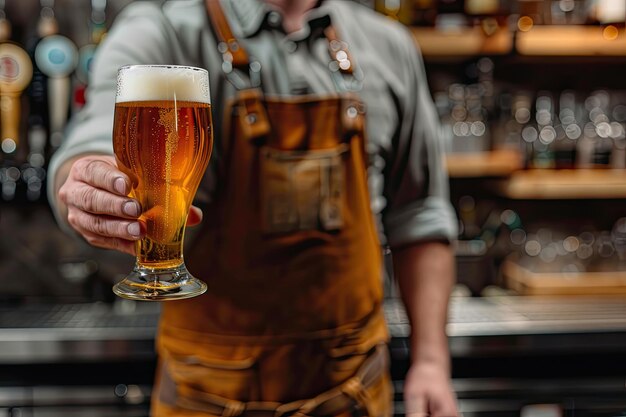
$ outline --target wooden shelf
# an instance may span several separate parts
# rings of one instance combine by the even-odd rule
[[[515,199],[609,199],[626,198],[626,170],[618,169],[584,169],[562,170],[538,169],[534,170],[520,171],[512,173],[508,179],[497,182],[497,189],[504,196]]]
[[[626,295],[626,271],[591,272],[579,273],[534,272],[520,265],[516,261],[506,260],[501,267],[508,287],[523,295]]]
[[[528,56],[559,57],[626,57],[626,31],[622,28],[610,36],[606,35],[602,26],[566,25],[539,25],[526,32],[517,31],[515,45],[513,45],[513,33],[506,28],[500,28],[492,36],[488,36],[478,27],[473,27],[443,30],[430,27],[412,27],[411,30],[425,58],[450,57],[468,57],[486,55],[502,55],[510,53],[515,49],[519,55]]]
[[[607,39],[603,33],[603,27],[599,26],[536,26],[527,32],[517,32],[516,49],[520,55],[535,56],[570,56],[574,57],[597,56],[626,56],[626,33],[621,28],[614,39]]]
[[[450,153],[446,155],[446,163],[449,176],[458,178],[469,177],[486,177],[507,176],[522,168],[522,157],[519,152],[511,150],[496,150],[492,151],[475,153]]]
[[[498,30],[492,36],[487,36],[479,27],[465,28],[444,31],[433,28],[417,27],[413,27],[412,32],[415,39],[420,47],[422,54],[426,57],[462,57],[486,55],[501,55],[509,53],[512,49],[513,45],[512,37],[508,29],[502,28]]]

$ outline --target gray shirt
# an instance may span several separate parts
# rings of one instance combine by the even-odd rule
[[[359,96],[366,104],[369,163],[368,176],[372,209],[376,215],[383,243],[398,246],[423,240],[439,239],[452,240],[456,237],[456,217],[450,204],[438,121],[430,95],[419,50],[405,27],[355,2],[344,0],[327,0],[307,14],[304,28],[287,36],[283,31],[279,16],[261,0],[221,0],[224,10],[235,35],[251,57],[260,63],[263,87],[265,94],[277,96],[336,92],[329,65],[328,41],[321,30],[331,22],[342,40],[346,42],[356,65],[365,76]],[[220,140],[223,102],[236,93],[235,87],[224,81],[221,56],[207,17],[203,0],[171,0],[158,3],[138,1],[128,6],[119,16],[96,55],[85,108],[72,119],[63,144],[50,163],[49,178],[53,179],[60,165],[70,158],[84,154],[101,153],[112,154],[112,132],[117,68],[130,64],[176,64],[203,67],[209,71],[215,136],[216,141]],[[210,199],[215,178],[214,163],[219,156],[215,154],[196,198],[201,202]],[[47,190],[52,191],[52,179]]]

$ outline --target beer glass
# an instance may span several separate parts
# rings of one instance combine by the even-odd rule
[[[132,180],[131,196],[140,202],[143,211],[139,220],[146,229],[145,237],[136,243],[136,263],[132,273],[114,286],[113,290],[119,297],[142,300],[170,300],[187,298],[203,294],[207,288],[205,283],[192,276],[186,268],[183,257],[183,241],[185,226],[190,206],[209,161],[212,148],[212,128],[208,74],[206,70],[192,67],[153,65],[134,65],[122,67],[118,72],[113,137],[114,150],[118,166]]]

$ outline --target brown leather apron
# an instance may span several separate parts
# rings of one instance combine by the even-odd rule
[[[367,188],[363,105],[356,96],[344,93],[323,97],[299,96],[277,99],[264,96],[260,89],[246,88],[227,104],[224,113],[223,145],[218,170],[218,186],[214,202],[205,213],[202,232],[192,248],[186,250],[189,269],[210,285],[206,295],[187,300],[164,303],[158,342],[160,364],[153,400],[153,416],[269,416],[358,414],[376,416],[391,416],[391,392],[388,371],[388,355],[384,344],[388,338],[382,310],[381,253]],[[250,66],[246,52],[234,38],[217,0],[207,0],[207,5],[226,65],[248,70]],[[347,72],[345,46],[329,30],[330,54]]]

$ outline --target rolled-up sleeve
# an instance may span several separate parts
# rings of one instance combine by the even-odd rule
[[[449,198],[449,183],[444,163],[440,124],[428,87],[424,66],[419,50],[411,38],[403,42],[406,46],[403,79],[404,89],[399,94],[398,101],[401,117],[399,125],[394,137],[392,153],[385,174],[385,185],[384,194],[387,201],[387,206],[383,213],[383,222],[388,244],[393,247],[402,246],[416,242],[430,240],[453,241],[457,235],[457,219]]]
[[[166,63],[170,60],[169,53],[172,47],[168,43],[168,31],[160,8],[152,4],[141,2],[129,6],[119,15],[111,31],[100,46],[93,63],[93,69],[87,94],[87,103],[83,109],[72,118],[66,130],[62,146],[57,150],[51,159],[48,171],[48,199],[56,215],[56,198],[53,194],[56,175],[64,163],[80,155],[95,154],[113,154],[112,135],[116,89],[117,70],[122,66],[132,64],[153,64]]]

